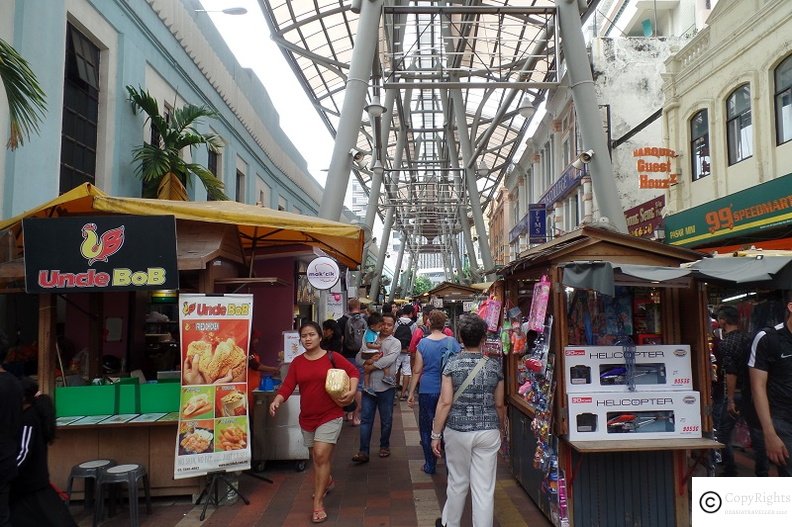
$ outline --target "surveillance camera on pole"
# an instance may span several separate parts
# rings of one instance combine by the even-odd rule
[[[364,163],[363,162],[364,157],[365,153],[353,147],[349,152],[353,162],[362,167]]]
[[[582,170],[586,164],[590,163],[594,155],[594,151],[590,149],[579,154],[577,158],[572,162],[572,166],[578,170]]]

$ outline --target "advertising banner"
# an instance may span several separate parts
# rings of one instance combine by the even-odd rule
[[[25,285],[27,293],[101,292],[165,289],[178,289],[175,220],[173,216],[148,216],[115,215],[48,218],[30,218],[22,220],[25,243]]]
[[[249,413],[247,391],[247,371],[253,302],[253,296],[247,294],[216,296],[186,294],[179,297],[180,314],[179,318],[182,368],[179,422],[175,453],[174,479],[193,477],[219,471],[235,471],[249,469],[251,458]]]
[[[534,244],[546,242],[546,210],[544,205],[540,204],[529,204],[529,219],[528,223],[529,243]]]

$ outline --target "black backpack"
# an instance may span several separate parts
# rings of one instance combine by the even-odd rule
[[[412,338],[412,324],[404,324],[400,322],[402,321],[397,321],[397,326],[393,334],[394,337],[400,341],[402,350],[408,350],[410,342]]]
[[[362,314],[358,313],[351,314],[346,322],[344,334],[344,346],[348,349],[353,350],[356,352],[360,350],[362,346],[364,334],[368,326],[365,319]]]

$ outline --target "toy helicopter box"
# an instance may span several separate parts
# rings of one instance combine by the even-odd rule
[[[564,368],[567,393],[618,392],[628,392],[627,379],[627,366],[624,356],[625,352],[621,346],[567,346],[564,350]],[[634,380],[637,391],[684,391],[693,389],[690,350],[689,345],[636,345],[634,372]]]
[[[693,391],[678,392],[674,391],[658,392],[648,392],[572,394],[568,395],[569,439],[573,441],[681,438],[700,438],[702,434],[701,429],[701,413],[699,392]]]

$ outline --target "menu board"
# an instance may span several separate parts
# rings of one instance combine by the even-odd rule
[[[247,371],[253,302],[253,296],[248,294],[216,296],[186,294],[179,297],[179,318],[182,372],[178,432],[175,451],[174,479],[187,478],[219,471],[238,471],[250,468],[251,458],[249,413],[247,391]]]

